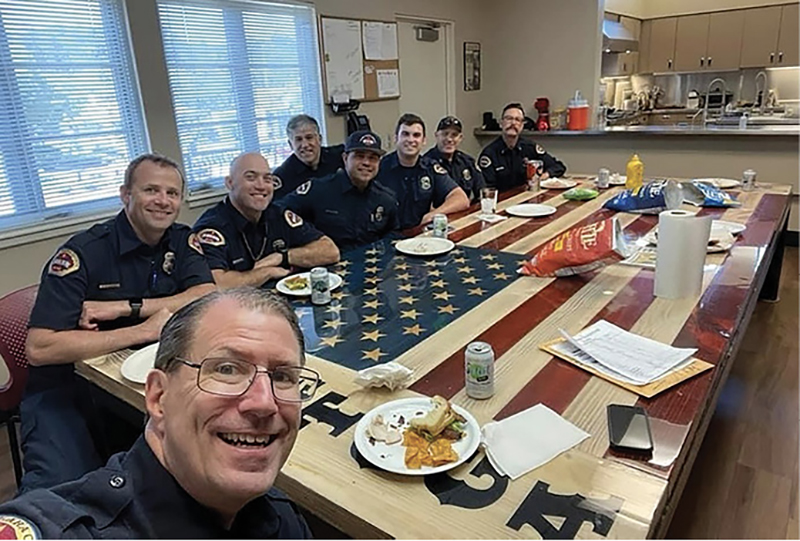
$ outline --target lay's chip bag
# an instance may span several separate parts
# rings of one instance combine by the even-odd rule
[[[637,188],[622,191],[604,204],[604,208],[632,213],[657,214],[664,210],[680,207],[683,198],[681,185],[672,180],[659,180],[642,185]]]
[[[696,206],[711,207],[734,207],[741,206],[740,202],[726,192],[710,184],[694,180],[689,183],[682,183],[684,201]]]

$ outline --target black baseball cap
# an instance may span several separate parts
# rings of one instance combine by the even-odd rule
[[[345,152],[349,152],[357,150],[363,150],[375,152],[379,155],[385,154],[385,152],[381,147],[381,138],[373,132],[366,130],[361,130],[353,133],[348,137],[345,146]]]
[[[437,127],[437,131],[452,128],[456,130],[461,134],[463,127],[461,121],[457,118],[453,116],[446,116],[440,120]]]

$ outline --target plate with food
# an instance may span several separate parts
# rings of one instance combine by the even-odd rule
[[[514,205],[505,209],[505,212],[510,215],[520,217],[539,217],[548,216],[555,213],[557,209],[553,206],[540,204],[528,203]]]
[[[715,226],[713,221],[707,249],[707,253],[713,253],[724,252],[730,249],[733,245],[735,241],[733,235],[726,227]],[[647,234],[644,238],[650,245],[657,245],[658,232],[657,228]]]
[[[722,228],[726,229],[733,235],[738,235],[743,232],[747,227],[743,224],[733,222],[718,220],[714,220],[712,223],[712,231],[715,229]]]
[[[292,296],[311,296],[310,277],[310,272],[305,272],[288,276],[280,280],[276,285],[276,289],[281,293]],[[334,290],[341,286],[343,282],[342,277],[329,271],[328,276],[330,290]]]
[[[154,343],[136,351],[129,356],[123,363],[121,367],[121,373],[124,378],[135,383],[142,384],[146,383],[147,374],[154,366],[159,343]]]
[[[481,438],[480,427],[474,417],[463,408],[451,404],[440,395],[432,398],[422,397],[396,400],[376,407],[361,418],[356,427],[354,436],[357,449],[364,458],[377,467],[395,473],[409,475],[425,475],[448,471],[469,460],[479,446]]]
[[[540,187],[547,189],[568,189],[576,186],[577,182],[573,180],[558,178],[549,178],[551,179],[544,180],[540,182]]]
[[[455,244],[448,239],[436,237],[417,237],[403,240],[396,243],[395,247],[400,252],[407,255],[422,256],[429,256],[440,255],[448,252],[454,248]]]
[[[711,185],[717,188],[722,189],[727,189],[739,187],[742,183],[738,180],[727,178],[697,178],[692,181],[700,182]]]

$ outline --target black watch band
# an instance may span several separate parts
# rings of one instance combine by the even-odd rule
[[[288,269],[290,268],[289,258],[289,254],[288,250],[286,250],[282,252],[281,268],[282,267]]]
[[[131,309],[130,318],[139,319],[143,303],[142,298],[135,298],[128,301]]]

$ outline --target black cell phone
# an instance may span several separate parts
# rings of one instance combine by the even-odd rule
[[[648,415],[642,407],[611,404],[607,406],[607,412],[610,446],[615,449],[643,452],[653,451],[653,444]]]

